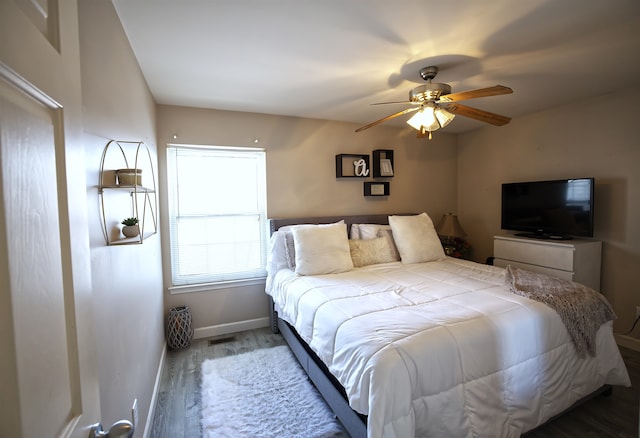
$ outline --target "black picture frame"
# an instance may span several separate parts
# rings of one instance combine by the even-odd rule
[[[370,158],[368,154],[339,154],[335,156],[336,164],[336,178],[365,178],[370,176]],[[358,175],[355,170],[354,161],[364,160],[366,169],[365,168],[366,174]]]
[[[373,163],[372,169],[374,178],[389,178],[393,177],[395,173],[394,158],[394,151],[389,149],[379,149],[377,150],[373,150],[372,154],[373,156]]]
[[[364,182],[364,196],[390,196],[390,182]]]

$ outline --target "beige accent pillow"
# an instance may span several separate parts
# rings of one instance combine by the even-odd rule
[[[382,229],[378,231],[377,236],[385,238],[387,241],[394,260],[392,261],[400,261],[401,259],[398,249],[395,243],[391,229]]]
[[[353,263],[351,257],[346,224],[341,223],[322,225],[304,225],[297,227],[292,230],[295,249],[295,272],[301,275],[316,275],[345,272],[353,269]]]
[[[445,259],[444,251],[440,240],[434,228],[432,220],[425,212],[421,214],[410,216],[389,216],[389,221],[392,231],[394,240],[400,254],[402,263],[417,263],[441,260]]]
[[[394,249],[390,246],[388,238],[384,237],[378,237],[374,239],[358,240],[349,240],[350,250],[354,268],[355,267],[361,267],[376,264],[392,262],[400,260],[396,256]]]

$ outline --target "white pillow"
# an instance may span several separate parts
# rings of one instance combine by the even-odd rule
[[[374,239],[365,239],[349,240],[352,261],[354,267],[359,267],[376,264],[392,262],[398,261],[397,251],[391,247],[390,242],[387,237],[382,236]]]
[[[276,233],[282,233],[283,244],[283,248],[284,254],[288,268],[293,271],[296,271],[295,250],[295,245],[292,231],[297,228],[307,226],[315,226],[308,224],[303,224],[299,225],[289,225],[280,227]],[[343,224],[345,220],[341,220],[335,223],[338,224]]]
[[[349,238],[354,240],[361,239],[360,232],[360,224],[352,224],[351,226]]]
[[[295,249],[295,272],[301,275],[315,275],[344,272],[353,269],[353,263],[351,257],[346,224],[341,223],[322,225],[302,225],[292,230]]]
[[[440,240],[434,228],[432,220],[425,212],[421,214],[410,216],[389,216],[389,223],[392,229],[393,237],[401,257],[402,263],[418,263],[445,259],[444,251]]]
[[[270,236],[270,249],[267,258],[267,271],[268,275],[274,275],[279,270],[288,268],[288,265],[286,255],[286,245],[284,232],[276,231]]]
[[[390,225],[372,224],[359,224],[359,234],[361,239],[372,239],[381,236],[383,231],[387,230],[390,231],[391,229]]]

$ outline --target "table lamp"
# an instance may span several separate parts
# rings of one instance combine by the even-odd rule
[[[436,228],[438,235],[442,237],[445,254],[448,256],[452,256],[455,252],[456,249],[455,244],[455,238],[461,238],[466,235],[459,222],[457,216],[451,213],[449,213],[442,216],[442,217]]]

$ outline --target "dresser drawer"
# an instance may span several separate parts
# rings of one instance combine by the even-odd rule
[[[582,239],[574,239],[562,242],[533,239],[528,239],[517,236],[494,236],[494,265],[504,267],[509,264],[552,276],[581,283],[598,291],[600,287],[601,255],[602,242],[598,241]]]
[[[507,260],[498,258],[495,258],[494,262],[494,266],[496,266],[505,268],[509,265],[524,269],[530,271],[543,274],[554,277],[559,278],[566,280],[574,281],[574,272],[560,270],[542,266],[523,263],[511,260]]]
[[[553,267],[553,269],[566,271],[570,272],[574,272],[574,255],[575,251],[572,246],[541,244],[534,242],[528,242],[508,240],[494,239],[494,257],[534,265],[548,267]]]

